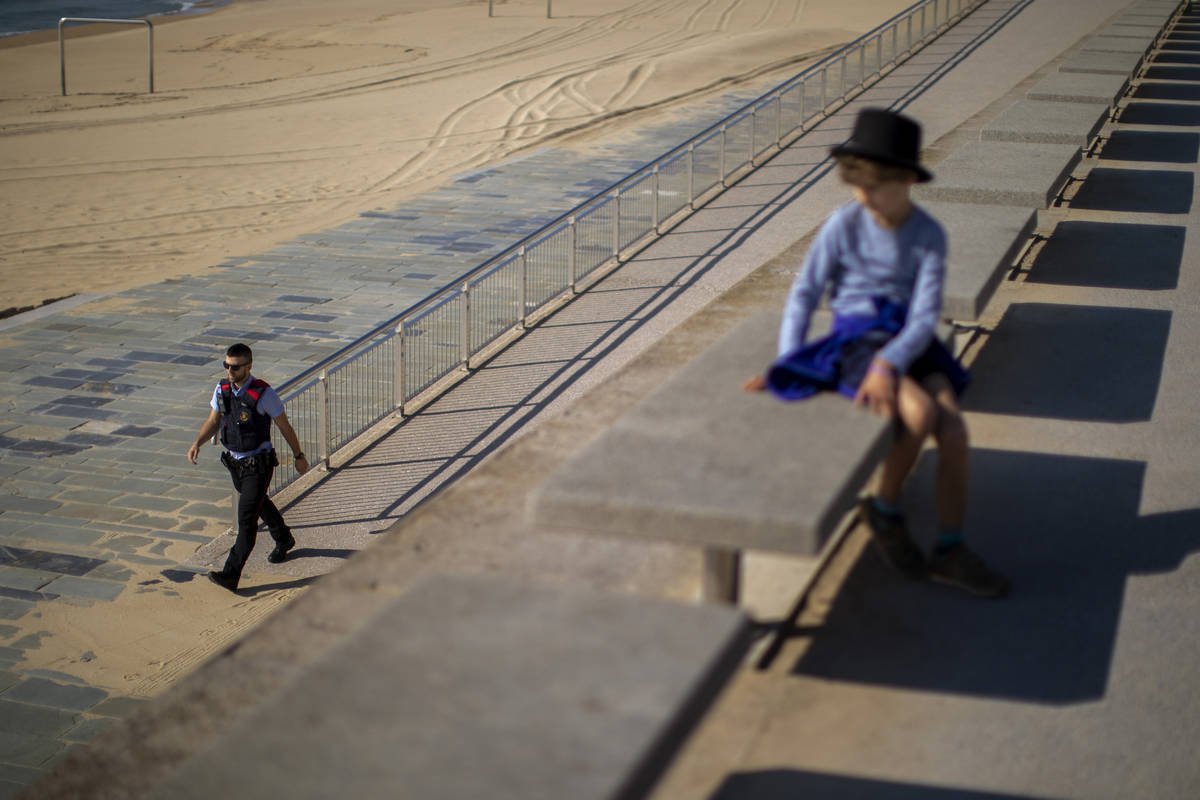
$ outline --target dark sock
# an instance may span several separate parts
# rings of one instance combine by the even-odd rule
[[[892,505],[876,495],[872,497],[871,501],[875,510],[884,515],[890,517],[897,517],[902,516],[900,504]]]
[[[961,530],[955,529],[943,529],[939,531],[934,547],[934,552],[940,554],[948,551],[960,546],[963,542],[963,536]]]

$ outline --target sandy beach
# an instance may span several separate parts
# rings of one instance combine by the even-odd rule
[[[147,32],[141,27],[106,26],[101,34],[67,38],[67,96],[61,96],[58,45],[53,32],[0,41],[0,311],[78,293],[105,293],[209,269],[227,259],[258,253],[305,232],[331,227],[367,210],[385,210],[460,173],[548,143],[571,148],[618,136],[624,127],[643,125],[688,103],[766,77],[784,78],[912,4],[899,0],[555,0],[550,20],[542,0],[496,0],[492,19],[485,0],[362,0],[333,4],[318,0],[239,0],[210,14],[172,19],[154,28],[155,92],[147,93]]]

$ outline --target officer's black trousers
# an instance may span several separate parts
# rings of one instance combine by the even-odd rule
[[[234,545],[231,549],[222,572],[229,576],[239,577],[256,542],[259,516],[265,522],[272,537],[276,542],[285,541],[290,532],[280,512],[267,495],[276,462],[273,451],[242,459],[233,459],[227,452],[221,458],[230,472],[234,487],[238,494],[238,534]]]

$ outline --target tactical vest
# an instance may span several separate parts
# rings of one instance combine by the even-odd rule
[[[257,405],[263,393],[270,385],[259,379],[252,380],[239,395],[233,393],[231,382],[223,378],[220,382],[220,403],[222,416],[221,431],[221,442],[229,450],[239,452],[253,452],[263,443],[270,440],[270,429],[271,419],[268,415],[256,413]]]

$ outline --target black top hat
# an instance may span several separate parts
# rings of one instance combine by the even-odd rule
[[[918,162],[921,142],[921,126],[911,119],[895,112],[880,108],[865,108],[859,112],[850,139],[830,150],[832,155],[852,155],[889,165],[911,169],[918,175],[918,182],[929,182],[933,175]]]

